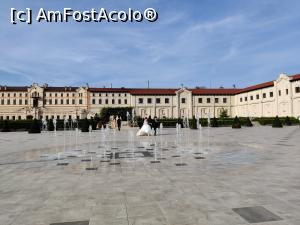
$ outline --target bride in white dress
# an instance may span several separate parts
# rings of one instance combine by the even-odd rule
[[[143,125],[139,131],[138,131],[136,135],[139,136],[150,136],[151,134],[151,128],[149,124],[148,123],[147,117],[146,119],[145,117]]]

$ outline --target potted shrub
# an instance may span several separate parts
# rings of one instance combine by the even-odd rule
[[[29,128],[28,133],[41,133],[41,128],[39,120],[35,119],[34,119],[31,124],[30,129]]]
[[[292,124],[292,123],[289,117],[287,116],[285,119],[284,124],[287,126],[291,126]]]
[[[232,128],[235,129],[240,129],[241,127],[241,123],[238,117],[236,116],[233,121]]]
[[[48,127],[48,131],[54,131],[54,126],[53,121],[51,118],[49,121]]]
[[[283,127],[282,123],[278,117],[277,115],[273,121],[272,127],[275,128],[282,128]]]
[[[89,132],[89,126],[90,124],[87,118],[85,118],[82,123],[81,131],[84,132]]]
[[[10,128],[8,120],[5,120],[1,131],[4,132],[10,132]]]
[[[253,125],[249,117],[248,116],[245,122],[245,126],[248,127],[252,127]]]
[[[194,115],[193,117],[189,122],[190,129],[197,129],[197,121]]]
[[[213,127],[218,127],[219,126],[218,121],[219,120],[215,117],[214,116],[211,120],[210,126]]]

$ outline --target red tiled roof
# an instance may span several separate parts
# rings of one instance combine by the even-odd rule
[[[150,88],[148,89],[131,89],[130,92],[132,95],[176,95],[176,93],[175,92],[179,89],[154,89]]]
[[[131,90],[127,88],[89,88],[88,91],[93,92],[109,92],[107,93],[113,92],[117,93],[124,92],[128,93]]]
[[[300,74],[295,74],[297,75],[289,76],[291,77],[291,81],[293,81],[300,80]]]
[[[72,92],[77,91],[75,90],[79,88],[77,87],[48,87],[50,86],[44,88],[46,89],[43,89],[47,92],[59,92],[70,91],[74,91]]]
[[[0,86],[0,91],[7,91],[22,92],[27,92],[28,88],[27,86]]]
[[[221,88],[217,89],[188,89],[193,92],[192,93],[192,94],[199,95],[232,95],[237,94],[243,89],[228,89]]]
[[[239,93],[242,93],[256,90],[260,89],[274,86],[274,82],[272,81],[268,82],[267,82],[259,84],[252,86],[246,87],[248,88],[241,89]]]

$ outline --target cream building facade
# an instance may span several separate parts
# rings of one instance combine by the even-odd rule
[[[300,74],[291,76],[284,74],[280,74],[276,80],[240,89],[226,89],[222,88],[216,89],[191,89],[187,88],[171,89],[148,89],[126,88],[102,88],[80,87],[51,87],[46,84],[41,86],[35,83],[30,86],[19,87],[5,86],[0,86],[0,120],[8,119],[13,120],[25,119],[29,117],[44,118],[56,118],[61,119],[65,117],[70,118],[89,118],[100,112],[103,107],[133,107],[137,116],[156,116],[160,118],[170,118],[187,117],[191,118],[194,115],[202,118],[213,117],[218,117],[223,110],[226,110],[229,116],[252,117],[260,117],[287,116],[300,117]]]

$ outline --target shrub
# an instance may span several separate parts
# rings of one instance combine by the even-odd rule
[[[183,119],[179,117],[177,120],[177,124],[179,124],[182,128],[183,126]],[[175,125],[176,127],[176,124]]]
[[[90,123],[86,117],[82,122],[81,127],[81,131],[84,132],[89,132],[89,127]]]
[[[275,128],[282,128],[283,127],[282,123],[278,117],[277,115],[273,121],[272,127]]]
[[[48,131],[54,131],[54,126],[53,121],[51,118],[49,121],[48,127]]]
[[[135,118],[135,122],[136,122],[138,127],[141,128],[143,126],[143,122],[144,122],[142,117],[138,116],[136,117]]]
[[[252,127],[253,125],[249,117],[247,117],[244,124],[246,127]]]
[[[218,127],[219,126],[218,121],[219,120],[215,117],[214,116],[211,120],[211,122],[210,126],[213,127]]]
[[[233,121],[232,127],[233,129],[237,129],[241,128],[241,123],[238,117],[236,116]]]
[[[189,119],[189,125],[190,129],[197,129],[197,121],[194,115],[193,117],[190,121]]]
[[[29,130],[28,129],[28,133],[41,133],[41,125],[39,120],[35,119],[34,120],[33,119]]]
[[[1,132],[10,132],[10,129],[9,122],[6,120],[5,119]]]
[[[284,124],[288,126],[291,126],[292,124],[292,123],[289,117],[287,116],[285,119]]]

